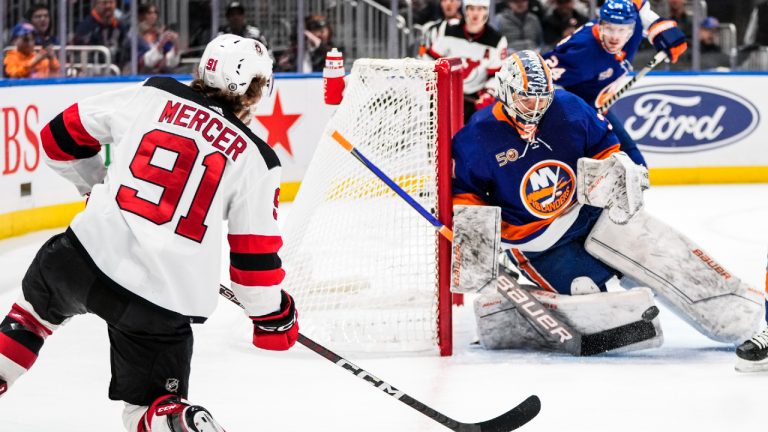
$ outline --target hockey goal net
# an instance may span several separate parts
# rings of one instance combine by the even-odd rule
[[[328,123],[304,177],[283,232],[285,246],[281,254],[287,274],[285,284],[298,303],[302,332],[328,346],[349,351],[411,351],[438,350],[443,355],[451,355],[451,297],[449,290],[450,244],[438,236],[434,228],[363,165],[330,137],[337,130],[371,161],[443,223],[450,226],[451,206],[450,177],[450,140],[463,122],[463,99],[460,63],[455,60],[422,61],[411,59],[386,60],[360,59],[355,62],[348,78],[343,101]]]

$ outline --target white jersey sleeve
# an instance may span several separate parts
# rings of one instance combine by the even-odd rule
[[[85,99],[70,107],[49,123],[41,133],[42,142],[48,159],[55,169],[80,187],[92,187],[90,199],[84,211],[77,215],[70,227],[97,270],[117,288],[127,290],[168,311],[202,322],[212,313],[218,300],[225,218],[230,217],[232,233],[248,238],[248,245],[262,240],[280,243],[275,221],[258,215],[258,210],[272,215],[273,201],[259,198],[264,189],[274,189],[279,181],[279,161],[273,151],[237,118],[189,87],[171,78],[151,78],[143,84]],[[247,249],[233,251],[241,286],[268,286],[265,292],[278,291],[280,278],[272,278],[269,284],[260,283],[252,274],[267,270],[279,275],[279,260],[272,260],[273,269],[247,255],[253,252]],[[104,176],[94,162],[102,145],[110,142],[111,162]],[[268,295],[247,300],[249,309],[278,309]]]
[[[651,9],[650,1],[644,0],[634,0],[635,6],[637,7],[639,16],[641,20],[642,26],[644,31],[647,31],[651,25],[653,23],[661,17]]]
[[[280,165],[266,171],[262,168],[251,172],[264,174],[253,179],[251,183],[252,187],[242,193],[234,194],[225,212],[229,223],[228,232],[228,240],[230,247],[230,271],[231,286],[238,299],[244,306],[248,315],[259,316],[271,313],[279,309],[281,301],[281,290],[280,285],[285,275],[278,252],[283,243],[277,223],[280,186]]]
[[[102,182],[106,174],[106,168],[103,160],[99,154],[102,143],[113,143],[110,126],[114,112],[120,112],[125,105],[130,103],[140,87],[132,86],[113,92],[108,92],[69,107],[47,124],[41,132],[45,160],[48,166],[74,184],[81,195],[89,193],[94,185]],[[81,118],[80,110],[88,111],[88,117],[84,122]]]

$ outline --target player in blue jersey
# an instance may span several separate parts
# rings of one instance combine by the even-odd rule
[[[623,153],[609,123],[583,99],[563,89],[555,89],[549,67],[535,51],[519,51],[507,58],[497,74],[499,101],[477,112],[453,139],[454,175],[453,181],[454,205],[493,205],[501,208],[501,239],[510,259],[536,287],[537,292],[579,330],[595,332],[639,320],[641,313],[654,304],[649,289],[585,296],[576,294],[605,292],[608,280],[616,276],[651,289],[704,334],[718,341],[738,342],[752,335],[764,317],[763,293],[748,286],[718,265],[706,252],[668,226],[641,211],[643,190],[648,187],[647,169]],[[497,293],[485,291],[475,303],[480,341],[487,348],[532,347],[520,343],[535,338],[535,334],[514,331],[522,321],[514,308],[496,309],[509,303]],[[661,344],[661,332],[657,322],[657,335],[642,347]]]
[[[555,83],[580,97],[596,108],[600,108],[619,88],[623,82],[622,78],[632,70],[631,63],[642,40],[644,32],[648,32],[648,39],[658,51],[665,51],[673,64],[687,48],[685,37],[674,20],[661,18],[651,10],[647,0],[607,0],[601,8],[599,19],[586,24],[569,37],[560,42],[554,49],[543,56],[552,70],[553,79]],[[629,155],[634,162],[645,165],[644,159],[633,140],[625,130],[620,120],[608,111],[606,117],[612,125],[621,143],[621,149]]]

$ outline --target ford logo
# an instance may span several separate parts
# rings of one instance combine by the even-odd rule
[[[611,110],[616,115],[623,120],[625,129],[642,150],[650,152],[691,152],[716,148],[736,142],[753,132],[759,122],[759,114],[755,106],[741,96],[715,88],[698,85],[673,84],[639,87],[620,99]]]

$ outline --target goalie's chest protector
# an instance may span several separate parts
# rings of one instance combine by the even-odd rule
[[[552,104],[540,123],[535,144],[529,144],[521,138],[512,121],[504,112],[500,102],[479,112],[454,138],[453,149],[455,162],[454,195],[470,194],[490,205],[500,206],[502,210],[502,239],[509,243],[524,243],[541,235],[553,221],[576,205],[576,168],[579,157],[604,157],[618,149],[616,137],[608,130],[608,125],[578,98],[562,90],[558,90]]]
[[[632,70],[631,63],[639,47],[643,33],[642,24],[638,20],[633,34],[619,54],[610,54],[602,46],[598,33],[598,25],[594,21],[586,24],[579,29],[570,37],[563,40],[551,51],[542,56],[550,67],[554,83],[579,96],[590,105],[595,107],[599,106],[616,91],[618,86],[623,82],[622,78]]]

